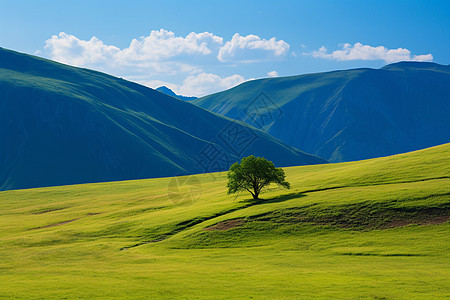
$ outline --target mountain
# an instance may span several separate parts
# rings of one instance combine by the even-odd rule
[[[334,162],[358,160],[402,153],[450,142],[450,66],[421,62],[402,62],[388,65],[380,69],[356,69],[288,77],[271,78],[250,81],[228,90],[201,98],[191,103],[228,117],[241,120],[261,129],[292,146]]]
[[[198,97],[189,97],[175,94],[172,90],[165,86],[161,86],[161,87],[156,88],[156,90],[170,96],[177,98],[181,100],[188,101],[190,101],[198,99]]]
[[[72,184],[169,176],[227,170],[230,164],[247,155],[263,156],[280,166],[324,163],[322,159],[307,154],[287,145],[265,133],[249,126],[209,112],[190,103],[179,100],[138,84],[91,70],[72,67],[44,59],[0,48],[0,190],[15,189]]]

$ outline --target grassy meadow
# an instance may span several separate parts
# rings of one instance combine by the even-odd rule
[[[0,192],[0,298],[42,299],[107,298],[163,299],[442,299],[450,297],[450,143],[440,146],[405,154],[356,162],[284,168],[292,189],[286,190],[274,187],[260,195],[265,201],[253,201],[250,194],[226,195],[226,173],[202,174],[193,176],[78,185]]]

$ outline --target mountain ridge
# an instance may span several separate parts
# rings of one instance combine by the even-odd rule
[[[448,142],[450,135],[450,122],[447,117],[450,113],[450,67],[432,63],[408,62],[400,62],[377,69],[362,68],[284,77],[259,79],[243,83],[231,89],[194,100],[193,103],[217,113],[236,119],[242,120],[269,133],[290,145],[322,157],[334,162],[358,160],[396,154],[420,149]],[[257,102],[267,118],[265,124],[259,124],[249,114],[250,108]]]
[[[161,86],[155,89],[156,90],[170,96],[177,98],[181,100],[188,101],[190,101],[198,99],[198,97],[192,97],[180,95],[175,94],[171,89],[165,86]]]
[[[92,70],[76,68],[48,60],[0,48],[0,190],[97,182],[173,176],[227,170],[229,165],[245,155],[265,156],[279,166],[327,162],[289,146],[263,132],[249,126],[215,114],[187,102],[176,99],[144,86]],[[245,133],[252,142],[236,150],[227,137],[229,127]],[[201,159],[212,150],[222,158],[206,163]]]

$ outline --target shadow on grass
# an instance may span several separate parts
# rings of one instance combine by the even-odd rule
[[[271,203],[276,203],[307,196],[301,192],[296,192],[265,199],[249,199],[239,202],[245,204],[245,205],[237,207],[222,211],[212,215],[202,217],[198,217],[181,222],[175,225],[175,229],[171,231],[161,235],[157,238],[146,241],[143,241],[129,246],[123,247],[119,250],[125,250],[147,244],[159,242],[164,240],[171,236],[175,235],[179,232],[192,227],[198,224],[206,221],[212,219],[231,213],[235,211],[247,208],[252,206]]]
[[[263,204],[273,203],[277,203],[298,198],[301,198],[306,196],[304,192],[295,192],[293,193],[285,194],[270,198],[264,199],[249,199],[241,201],[239,202],[243,203],[247,203],[251,205],[251,206]]]

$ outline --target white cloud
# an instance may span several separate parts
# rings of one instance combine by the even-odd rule
[[[266,74],[270,77],[278,77],[279,76],[278,72],[274,70],[275,71],[271,71]]]
[[[45,49],[50,52],[50,57],[55,60],[73,65],[85,67],[93,67],[101,65],[107,69],[133,66],[141,68],[154,69],[160,72],[164,72],[167,67],[157,63],[162,62],[175,61],[182,56],[187,56],[198,55],[203,56],[211,54],[213,50],[217,51],[219,47],[223,44],[223,39],[209,32],[197,33],[191,32],[185,37],[176,36],[173,32],[162,29],[151,31],[150,36],[133,39],[128,47],[122,50],[117,47],[111,45],[107,45],[97,38],[93,37],[87,41],[62,32],[53,36],[46,41]],[[193,69],[186,63],[179,63],[168,67],[169,74],[173,67],[180,67],[182,72]]]
[[[46,41],[45,49],[49,50],[51,58],[60,62],[66,63],[78,66],[83,66],[100,63],[111,62],[111,59],[115,60],[114,58],[120,51],[120,49],[114,46],[105,45],[102,41],[93,36],[89,41],[81,40],[74,36],[62,32],[58,35],[54,35]]]
[[[245,79],[240,75],[236,74],[226,77],[221,77],[215,74],[207,73],[199,73],[201,74],[188,76],[180,86],[176,84],[158,80],[149,81],[141,82],[141,83],[150,87],[155,88],[159,87],[163,85],[168,87],[177,94],[185,96],[195,96],[199,97],[203,96],[231,88],[245,81]]]
[[[231,40],[224,43],[223,38],[208,32],[197,33],[192,32],[184,37],[175,35],[175,33],[164,29],[150,31],[150,35],[131,40],[128,47],[121,49],[113,45],[109,45],[94,36],[89,40],[84,40],[64,32],[54,35],[45,42],[45,49],[48,57],[54,60],[76,66],[96,69],[122,77],[126,73],[154,75],[158,74],[173,75],[180,73],[186,73],[193,74],[202,72],[201,65],[207,65],[218,61],[217,60],[225,61],[229,60],[238,61],[259,61],[284,55],[288,52],[289,46],[286,42],[273,38],[266,40],[254,35],[250,35],[243,37],[236,33]]]
[[[275,37],[268,40],[262,39],[256,35],[241,36],[237,33],[232,37],[231,41],[227,41],[219,50],[218,59],[223,62],[229,61],[250,62],[265,60],[267,59],[271,59],[285,55],[289,49],[289,44],[282,40],[277,41]]]
[[[424,55],[413,55],[415,56],[411,59],[414,61],[421,61],[425,62],[429,61],[428,62],[433,60],[433,58],[432,54],[428,54]]]
[[[323,58],[341,61],[358,60],[383,60],[389,63],[401,61],[432,61],[433,57],[431,54],[411,56],[411,51],[405,48],[389,49],[383,46],[372,47],[368,45],[364,45],[358,42],[353,45],[347,43],[343,44],[341,50],[336,50],[330,53],[329,53],[327,49],[323,46],[317,50],[310,53],[303,53],[306,55],[310,55],[317,58]]]
[[[152,30],[149,36],[132,40],[129,47],[120,52],[119,59],[126,61],[132,60],[137,61],[158,61],[165,60],[182,55],[195,55],[193,54],[206,55],[211,54],[213,49],[223,44],[223,38],[207,32],[199,33],[190,32],[185,38],[177,36],[172,32],[162,29],[158,31]]]
[[[217,66],[218,60],[222,61],[241,62],[272,60],[287,54],[290,46],[282,40],[278,40],[274,37],[268,40],[263,39],[256,35],[240,36],[237,32],[231,40],[224,43],[223,38],[208,32],[197,33],[192,32],[183,37],[164,29],[150,31],[149,35],[131,40],[129,46],[122,49],[113,45],[109,45],[95,36],[88,40],[84,40],[64,32],[54,35],[45,42],[45,50],[43,54],[51,59],[72,65],[94,69],[125,78],[155,88],[164,84],[179,94],[189,96],[201,96],[230,88],[244,81],[243,77],[237,74],[223,77],[219,75],[209,73],[203,70],[212,66]],[[267,76],[278,76],[277,72],[272,70]],[[231,66],[228,64],[221,64],[225,67]]]
[[[182,85],[179,90],[182,95],[193,96],[203,96],[233,87],[245,81],[245,80],[242,76],[237,74],[226,77],[221,77],[217,75],[209,73],[203,73],[193,76],[189,76],[184,80]]]

